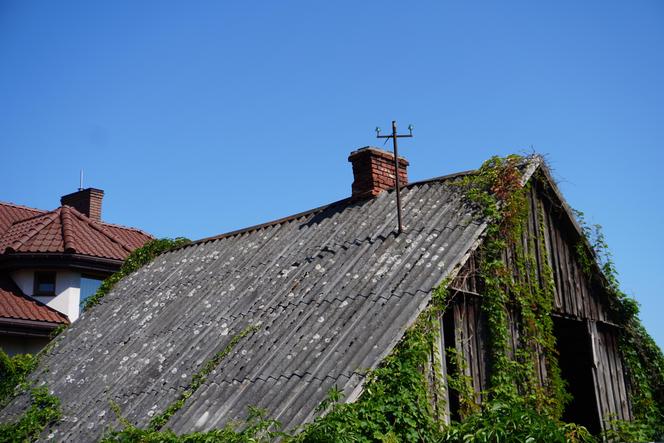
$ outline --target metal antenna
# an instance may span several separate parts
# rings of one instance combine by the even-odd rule
[[[83,189],[83,170],[81,167],[80,171],[79,184],[79,189],[77,190],[82,191]]]
[[[409,138],[413,137],[412,131],[413,129],[413,125],[408,125],[409,134],[403,134],[401,135],[397,134],[397,128],[396,121],[392,121],[392,135],[380,135],[381,131],[379,127],[376,127],[377,138],[393,138],[394,164],[395,171],[396,189],[397,218],[398,220],[398,234],[403,233],[402,217],[400,192],[399,166],[397,140],[399,138]]]

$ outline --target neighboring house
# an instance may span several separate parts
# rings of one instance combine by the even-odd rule
[[[50,333],[58,326],[72,322],[78,318],[85,299],[94,293],[104,278],[117,271],[130,252],[144,244],[151,236],[137,229],[106,223],[101,220],[101,207],[104,191],[89,188],[61,197],[61,206],[51,211],[46,211],[0,202],[0,347],[9,354],[38,352],[48,341]]]
[[[482,287],[477,280],[475,251],[481,243],[488,224],[455,180],[472,173],[463,173],[407,184],[402,190],[404,232],[397,235],[392,153],[366,147],[350,154],[354,175],[353,196],[322,207],[271,222],[195,242],[157,257],[153,262],[119,282],[111,292],[60,337],[53,352],[43,357],[34,380],[45,383],[62,401],[63,418],[43,433],[59,441],[90,441],[98,439],[108,427],[119,426],[118,414],[141,428],[179,398],[193,374],[232,343],[234,337],[251,325],[258,325],[258,331],[243,338],[167,422],[165,427],[181,433],[218,428],[247,416],[249,406],[264,408],[289,431],[314,419],[321,411],[317,408],[334,386],[343,392],[343,402],[353,402],[362,394],[368,370],[378,367],[430,302],[433,289],[445,281],[455,296],[441,321],[443,343],[434,352],[445,353],[446,346],[456,348],[479,399],[488,377],[485,320],[480,309]],[[605,291],[583,272],[572,251],[583,236],[541,160],[535,156],[523,166],[523,182],[530,182],[530,227],[549,253],[538,252],[538,264],[546,256],[555,275],[555,321],[563,375],[568,377],[574,398],[564,415],[597,431],[606,417],[631,418],[623,368],[615,343],[617,331]],[[14,416],[28,404],[25,393],[0,413],[0,418]],[[455,417],[457,405],[452,391],[447,392],[448,417]],[[406,161],[402,159],[403,180],[407,182]],[[111,411],[113,401],[120,411]]]

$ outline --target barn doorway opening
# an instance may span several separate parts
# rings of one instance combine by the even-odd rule
[[[593,354],[591,338],[585,322],[579,320],[575,320],[558,317],[553,317],[554,327],[554,332],[557,342],[557,348],[559,352],[559,364],[563,379],[567,381],[567,390],[573,397],[566,407],[563,414],[563,421],[572,422],[585,426],[593,435],[601,432],[601,426],[597,402],[595,394],[595,385],[593,375]]]

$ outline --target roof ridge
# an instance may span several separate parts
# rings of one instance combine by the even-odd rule
[[[64,243],[63,248],[66,252],[77,252],[74,245],[75,239],[74,235],[72,234],[71,207],[63,205],[61,211],[62,228],[63,242]]]
[[[151,234],[139,228],[124,225],[115,223],[111,223],[103,221],[100,221],[96,223],[98,223],[104,227],[112,227],[127,230],[133,231],[147,236],[151,238],[154,238]]]
[[[24,205],[20,205],[12,202],[0,201],[0,205],[10,206],[15,208],[24,209],[37,212],[46,213],[51,211],[37,208],[29,207]]]
[[[32,228],[23,236],[5,249],[5,251],[15,252],[19,248],[43,229],[47,226],[51,224],[59,215],[61,207],[55,210],[41,215],[44,217],[44,221]],[[29,219],[33,219],[37,217],[32,217]]]
[[[321,212],[331,207],[351,200],[351,196],[322,206],[321,206],[267,222],[250,226],[245,228],[242,228],[217,235],[203,238],[173,249],[175,250],[205,243],[216,240],[230,237],[256,231],[260,229],[285,223],[295,220],[299,218]]]
[[[30,221],[49,214],[50,213],[55,212],[58,208],[55,209],[50,211],[46,211],[32,215],[29,217],[23,219],[17,220],[11,223],[10,227],[20,224],[24,222]]]
[[[77,218],[86,223],[91,227],[97,231],[101,233],[130,253],[132,252],[132,249],[121,240],[111,233],[106,231],[103,227],[100,222],[95,221],[83,214],[76,210],[75,208],[67,206],[68,210],[72,212]]]
[[[327,204],[277,219],[259,224],[249,226],[213,236],[206,237],[181,246],[175,249],[185,248],[191,246],[202,244],[212,241],[226,238],[246,233],[253,232],[260,229],[289,222],[293,220],[325,210],[333,206],[352,200],[352,196]],[[402,186],[402,189],[434,182],[440,182],[477,172],[477,170],[469,170],[432,178],[409,183]],[[389,188],[388,191],[394,188]]]

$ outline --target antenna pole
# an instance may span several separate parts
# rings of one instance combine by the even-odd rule
[[[409,126],[409,134],[405,134],[401,135],[397,134],[397,126],[396,121],[392,121],[392,135],[380,135],[380,129],[376,127],[377,138],[393,138],[394,167],[395,169],[395,181],[396,185],[395,188],[397,211],[398,234],[403,233],[402,213],[400,193],[400,186],[399,167],[398,146],[397,139],[403,137],[412,137],[412,125]]]
[[[79,184],[79,191],[83,190],[83,170],[81,167],[80,171]]]
[[[402,216],[401,207],[400,190],[399,167],[398,153],[397,138],[397,130],[396,121],[392,121],[392,137],[393,141],[394,161],[395,172],[396,190],[397,217],[398,223],[398,234],[401,234],[403,231]]]

